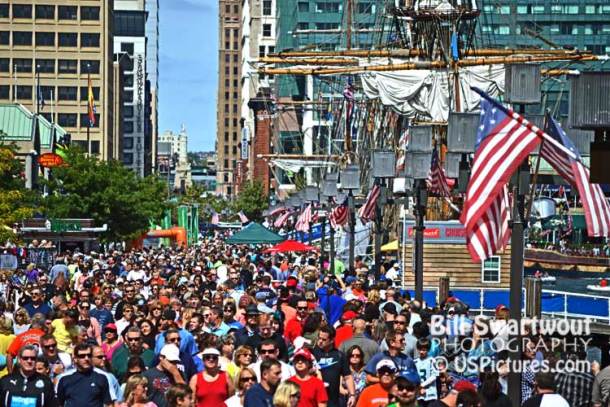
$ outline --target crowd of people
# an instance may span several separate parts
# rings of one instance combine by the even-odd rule
[[[223,406],[234,407],[293,406],[355,406],[500,407],[513,405],[507,395],[508,349],[508,331],[484,329],[474,321],[466,303],[452,296],[434,307],[410,298],[408,291],[395,287],[387,274],[401,272],[392,261],[373,271],[361,258],[341,272],[324,271],[317,253],[263,254],[263,247],[226,245],[220,236],[206,238],[191,248],[158,248],[97,253],[63,252],[48,269],[35,264],[20,265],[17,271],[0,274],[0,406]],[[523,341],[522,360],[562,360],[589,361],[592,367],[570,372],[539,372],[527,365],[520,381],[523,406],[603,406],[610,400],[610,370],[600,368],[601,358],[592,347],[560,351],[542,346],[554,339],[533,331]],[[482,322],[487,329],[508,318],[507,307],[497,306],[495,314]],[[434,317],[442,317],[447,329],[440,334],[433,329]]]

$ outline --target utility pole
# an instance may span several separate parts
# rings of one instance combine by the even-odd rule
[[[352,26],[353,2],[353,0],[346,0],[347,4],[346,3],[347,18],[346,16],[347,22],[347,28],[346,35],[347,33],[346,43],[346,47],[349,51],[351,48]]]

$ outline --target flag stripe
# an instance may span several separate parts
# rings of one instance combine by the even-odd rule
[[[375,217],[376,202],[380,194],[380,185],[375,184],[368,194],[365,202],[358,212],[358,214],[364,224],[374,219]]]
[[[440,164],[440,161],[438,155],[438,151],[435,149],[432,154],[431,167],[429,173],[427,182],[429,191],[442,197],[450,197],[451,195],[450,189],[445,175],[444,170]]]

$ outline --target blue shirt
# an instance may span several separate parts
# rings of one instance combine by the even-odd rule
[[[244,407],[273,407],[273,394],[266,391],[261,385],[260,383],[255,384],[246,392],[244,400]]]
[[[180,344],[180,351],[185,353],[189,355],[194,355],[198,353],[198,348],[195,342],[193,335],[188,331],[184,329],[180,329],[179,334],[181,339]],[[162,348],[165,344],[165,338],[163,333],[161,333],[156,337],[155,350],[155,355],[159,355]]]
[[[376,366],[381,360],[386,359],[393,361],[397,368],[399,374],[418,374],[415,364],[412,358],[402,352],[395,356],[391,356],[388,351],[384,351],[378,353],[371,357],[365,368],[366,374],[376,375]]]
[[[113,402],[110,391],[108,378],[103,374],[91,370],[88,372],[83,372],[73,371],[64,375],[60,376],[57,386],[57,396],[59,404],[66,407],[102,407]]]
[[[49,315],[52,311],[51,307],[45,303],[42,303],[37,307],[32,303],[31,302],[24,305],[23,308],[25,308],[31,318],[32,317],[37,313],[40,313],[44,315],[47,319]]]

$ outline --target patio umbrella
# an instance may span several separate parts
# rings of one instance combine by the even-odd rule
[[[309,251],[318,250],[318,248],[313,246],[308,245],[294,240],[287,240],[280,243],[268,249],[264,250],[264,253],[274,253],[295,252],[305,252]]]

